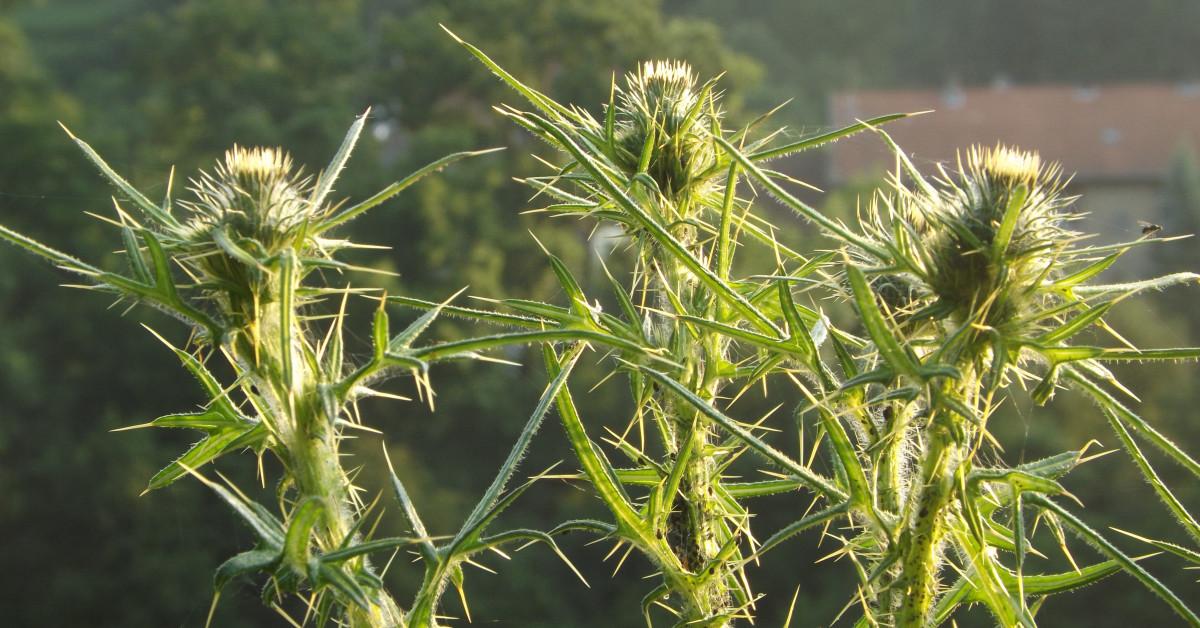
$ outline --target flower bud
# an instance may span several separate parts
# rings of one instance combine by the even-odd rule
[[[657,183],[661,193],[668,198],[675,199],[704,185],[703,175],[716,160],[716,152],[710,131],[719,115],[716,108],[716,98],[709,90],[698,91],[696,75],[688,64],[677,61],[648,61],[626,77],[626,86],[621,91],[615,114],[617,126],[615,133],[618,165],[630,176],[639,173],[645,151],[650,150],[645,172]]]
[[[1052,271],[1053,261],[1077,236],[1063,226],[1073,216],[1063,211],[1072,199],[1063,196],[1057,165],[1043,166],[1038,155],[1003,146],[987,149],[976,146],[968,150],[965,161],[951,179],[943,182],[932,195],[918,194],[913,197],[930,223],[929,237],[918,245],[925,249],[926,273],[931,292],[948,305],[960,320],[970,319],[996,328],[1030,313],[1030,309],[1040,297],[1037,288]]]
[[[230,239],[244,244],[244,248],[258,249],[269,254],[288,246],[303,244],[296,240],[298,228],[316,215],[318,209],[311,206],[308,197],[308,179],[295,170],[290,156],[280,148],[245,148],[234,145],[217,164],[212,174],[202,173],[191,184],[195,200],[182,202],[189,214],[181,239],[200,246],[212,239],[214,230],[223,230]]]

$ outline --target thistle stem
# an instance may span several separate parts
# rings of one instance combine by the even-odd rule
[[[682,407],[670,392],[661,391],[659,404],[665,415],[660,419],[669,425],[667,432],[674,435],[673,456],[688,450],[678,492],[673,498],[665,536],[671,550],[682,569],[694,577],[681,579],[668,579],[667,586],[684,599],[682,620],[688,624],[724,626],[729,623],[712,624],[713,619],[727,615],[733,610],[725,565],[717,561],[721,543],[717,540],[724,527],[724,519],[717,507],[716,487],[720,479],[713,439],[715,435],[712,426],[692,409]],[[665,337],[659,338],[684,356],[684,383],[706,401],[715,400],[724,380],[716,375],[716,368],[724,349],[724,341],[717,334],[705,333],[695,337],[677,323],[653,311],[650,316],[654,325]],[[653,261],[662,271],[651,285],[658,293],[659,311],[670,311],[674,308],[666,294],[667,290],[686,305],[699,302],[696,292],[702,289],[688,270],[672,256],[660,255]],[[682,242],[691,243],[695,234],[688,232],[679,234]]]
[[[942,565],[941,545],[946,532],[945,525],[947,510],[952,507],[962,474],[969,470],[971,453],[971,426],[956,412],[934,404],[930,411],[931,415],[923,431],[924,442],[919,461],[919,475],[909,488],[904,500],[906,524],[898,540],[899,568],[893,571],[895,579],[887,589],[883,607],[895,613],[895,626],[902,628],[919,628],[927,624],[937,589],[939,572]],[[978,396],[979,379],[965,374],[962,380],[946,387],[942,394],[957,396],[960,400],[973,399]]]
[[[323,506],[323,514],[313,531],[314,543],[325,552],[340,547],[354,526],[353,503],[348,476],[340,463],[340,434],[335,424],[336,417],[328,416],[320,400],[318,374],[309,367],[307,333],[299,321],[300,306],[286,296],[296,294],[301,280],[290,273],[278,272],[267,276],[258,291],[258,298],[242,313],[248,324],[233,344],[233,358],[250,375],[256,389],[274,415],[269,418],[282,448],[281,455],[295,483],[298,503],[313,497]],[[347,619],[351,628],[391,628],[404,625],[403,616],[393,599],[382,589],[366,609],[354,606],[347,608]],[[370,564],[364,556],[347,562],[351,570],[370,570]]]

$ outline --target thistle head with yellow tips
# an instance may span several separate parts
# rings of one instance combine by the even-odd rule
[[[1053,297],[1041,287],[1074,258],[1071,248],[1079,236],[1066,225],[1077,216],[1068,210],[1074,198],[1066,195],[1057,164],[1043,164],[1038,154],[1000,145],[991,149],[973,145],[960,159],[955,171],[943,170],[941,178],[909,187],[897,185],[893,194],[879,197],[872,213],[876,218],[869,230],[876,241],[892,240],[897,224],[904,235],[892,247],[906,272],[877,276],[875,283],[884,302],[897,312],[912,314],[923,310],[929,319],[949,318],[960,323],[970,322],[983,328],[1005,328],[1027,319]],[[904,290],[894,289],[899,282]]]
[[[1032,313],[1042,295],[1038,289],[1043,280],[1054,273],[1054,263],[1079,236],[1065,226],[1074,216],[1066,211],[1073,198],[1064,195],[1057,164],[1043,166],[1037,154],[1003,146],[987,149],[976,146],[969,149],[955,174],[946,178],[935,195],[916,199],[933,228],[926,241],[927,275],[932,292],[962,320],[974,318],[977,323],[997,328]]]
[[[681,195],[699,192],[712,180],[711,169],[716,162],[718,152],[713,140],[713,129],[720,121],[719,95],[713,92],[711,82],[703,86],[698,85],[696,74],[688,64],[680,61],[647,61],[627,75],[615,106],[616,129],[615,140],[618,164],[629,177],[644,171],[653,179],[664,197],[677,201]]]
[[[332,230],[374,208],[425,177],[460,159],[492,151],[458,152],[439,159],[359,203],[347,207],[329,200],[337,179],[355,147],[369,114],[358,116],[328,165],[315,176],[305,176],[283,149],[233,146],[211,170],[191,178],[187,197],[173,203],[170,190],[162,203],[155,203],[109,166],[89,144],[71,134],[85,155],[120,192],[117,220],[108,221],[121,228],[130,274],[106,271],[0,226],[0,237],[87,278],[93,287],[132,302],[145,303],[184,320],[196,327],[204,341],[215,343],[230,339],[247,321],[248,312],[284,291],[294,293],[307,275],[317,268],[351,268],[333,257],[338,250],[354,246],[352,242],[327,236]]]
[[[193,199],[180,203],[189,213],[180,239],[195,244],[212,237],[213,230],[224,230],[227,236],[235,240],[253,242],[267,252],[275,251],[284,246],[305,246],[299,233],[304,225],[319,217],[322,210],[311,203],[311,180],[294,167],[290,155],[281,148],[245,148],[236,145],[228,151],[211,172],[202,172],[190,182]]]

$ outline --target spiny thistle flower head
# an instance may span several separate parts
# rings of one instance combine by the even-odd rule
[[[1055,262],[1078,237],[1065,224],[1076,216],[1065,210],[1074,198],[1065,197],[1057,164],[1044,165],[1037,154],[999,145],[992,148],[973,146],[959,160],[957,171],[946,174],[934,185],[901,191],[890,208],[893,218],[909,223],[913,261],[925,285],[910,294],[924,293],[940,301],[945,311],[960,321],[970,320],[995,329],[1021,319],[1048,296],[1038,289],[1054,272]]]
[[[700,178],[715,161],[717,154],[710,131],[718,121],[717,96],[709,90],[698,88],[696,74],[688,64],[680,61],[647,61],[626,77],[626,86],[621,89],[616,107],[618,163],[630,175],[638,173],[645,153],[648,147],[650,154],[646,169],[664,195],[671,199],[686,190],[698,188],[707,182]]]
[[[190,212],[181,238],[194,243],[211,239],[214,230],[223,230],[226,236],[235,241],[250,241],[266,252],[274,252],[282,246],[296,244],[297,229],[316,216],[320,208],[313,207],[309,198],[309,181],[293,165],[291,157],[280,148],[246,148],[234,145],[217,164],[212,173],[202,172],[192,183],[191,189],[195,199],[181,203]]]

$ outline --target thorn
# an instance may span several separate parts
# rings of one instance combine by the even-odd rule
[[[439,22],[438,26],[455,40],[458,44],[465,44],[466,42],[453,32],[447,27],[443,24]]]

